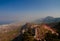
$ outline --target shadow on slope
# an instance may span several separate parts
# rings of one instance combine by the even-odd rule
[[[21,34],[14,39],[11,41],[23,41],[23,34]]]

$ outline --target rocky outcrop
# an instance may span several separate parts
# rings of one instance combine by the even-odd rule
[[[56,29],[52,29],[51,27],[44,24],[37,24],[25,23],[27,24],[23,25],[20,31],[21,35],[20,33],[21,37],[20,35],[20,40],[22,36],[23,37],[22,34],[25,34],[23,33],[29,30],[29,28],[30,28],[34,34],[35,35],[33,35],[36,40],[40,40],[44,39],[46,33],[50,32],[49,31],[53,34],[59,35],[58,34],[55,30]],[[17,39],[19,39],[19,35],[18,38],[14,38]],[[33,31],[33,29],[34,29],[34,30]],[[24,38],[22,38],[22,39],[23,39]]]

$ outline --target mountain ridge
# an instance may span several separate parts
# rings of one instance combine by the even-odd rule
[[[34,20],[36,21],[33,22],[40,23],[51,23],[56,22],[60,22],[60,18],[56,18],[49,16],[46,17],[41,19]]]

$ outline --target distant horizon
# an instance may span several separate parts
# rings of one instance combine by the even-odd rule
[[[50,16],[45,16],[47,17],[38,18],[34,20],[28,21],[0,21],[0,25],[2,25],[14,23],[19,23],[23,24],[29,22],[33,22],[37,20],[42,19],[48,17],[59,18],[60,18],[60,17],[56,17]]]

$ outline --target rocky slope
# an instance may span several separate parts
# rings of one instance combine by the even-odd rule
[[[17,36],[13,41],[19,41],[21,39],[21,41],[24,39],[22,37],[23,37],[24,32],[28,32],[29,33],[28,31],[30,31],[31,30],[32,32],[34,37],[36,40],[41,40],[44,39],[46,33],[50,33],[51,32],[51,34],[54,34],[58,36],[59,35],[59,33],[57,33],[56,29],[54,29],[47,25],[46,24],[31,24],[31,23],[26,23],[25,25],[22,26],[21,31],[20,33],[22,33],[22,35]],[[29,30],[29,29],[31,29]],[[22,38],[22,39],[21,38]],[[28,38],[27,39],[28,39]]]

